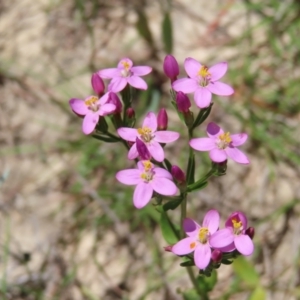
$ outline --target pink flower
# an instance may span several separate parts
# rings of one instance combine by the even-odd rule
[[[128,153],[128,159],[134,159],[139,156],[136,146],[136,139],[137,137],[143,141],[147,147],[151,155],[156,161],[161,162],[164,160],[164,152],[162,146],[158,143],[169,143],[174,141],[179,138],[179,133],[171,131],[157,131],[157,118],[153,112],[149,112],[146,116],[143,123],[143,127],[138,129],[123,127],[118,129],[118,133],[123,139],[134,143],[130,149]]]
[[[222,62],[217,64],[209,68],[201,64],[193,58],[187,58],[184,63],[184,67],[187,73],[190,78],[183,78],[175,81],[172,86],[175,91],[180,91],[184,93],[195,93],[194,98],[196,105],[200,108],[204,108],[209,106],[211,102],[212,93],[217,95],[224,96],[228,96],[234,93],[234,90],[228,85],[218,81],[222,77],[224,76],[227,70],[227,62]]]
[[[204,218],[202,226],[201,226],[192,219],[186,218],[183,223],[183,227],[188,237],[183,239],[177,243],[172,247],[172,252],[177,255],[186,255],[194,252],[194,261],[196,266],[200,269],[205,269],[209,265],[212,253],[211,248],[214,245],[210,242],[212,238],[218,230],[220,218],[218,211],[214,210],[209,210],[206,214]],[[223,242],[221,235],[219,239],[215,239],[215,241],[224,246],[225,246],[232,242],[232,238],[230,241],[227,237]]]
[[[238,149],[236,147],[244,144],[247,139],[248,135],[246,133],[234,134],[231,135],[229,132],[224,133],[224,132],[216,123],[210,122],[207,127],[207,132],[208,138],[197,138],[191,139],[189,143],[192,148],[198,151],[209,151],[209,153],[211,160],[217,163],[223,162],[229,157],[235,161],[242,164],[248,164],[249,161],[246,155]]]
[[[119,171],[116,175],[117,180],[124,184],[129,185],[136,185],[133,197],[133,202],[135,207],[139,209],[142,208],[148,204],[152,197],[153,191],[154,191],[162,195],[171,196],[177,194],[177,188],[172,180],[172,176],[169,172],[164,169],[156,167],[149,161],[140,161],[137,165],[138,169],[131,169],[123,170]]]
[[[230,252],[236,249],[243,255],[247,256],[252,254],[254,250],[254,245],[251,238],[249,236],[246,231],[247,225],[247,219],[245,215],[241,212],[237,211],[237,212],[232,213],[230,217],[228,219],[225,224],[226,228],[226,229],[223,230],[228,230],[228,238],[230,234],[234,241],[227,246],[225,247],[219,247],[220,250],[224,252]]]
[[[115,104],[106,103],[108,97],[103,97],[99,99],[94,96],[88,96],[85,100],[74,98],[69,100],[69,103],[72,109],[76,114],[84,116],[82,127],[82,131],[86,134],[90,134],[95,128],[99,120],[100,116],[104,116],[108,114],[113,112],[116,108]]]
[[[149,74],[152,70],[152,68],[148,66],[133,66],[133,62],[128,58],[122,58],[118,64],[117,68],[110,68],[101,70],[98,72],[99,76],[105,79],[112,79],[108,87],[108,90],[117,93],[124,89],[127,83],[134,87],[138,89],[146,90],[147,86],[146,82],[140,77]]]

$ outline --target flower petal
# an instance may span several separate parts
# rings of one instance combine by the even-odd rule
[[[147,66],[136,66],[131,68],[131,72],[136,76],[143,76],[148,74],[151,73],[152,69],[151,67]]]
[[[210,236],[209,242],[211,246],[211,247],[219,249],[220,248],[226,247],[231,244],[234,240],[234,235],[231,228],[225,228],[215,232],[215,233]]]
[[[117,78],[113,78],[108,86],[108,91],[116,93],[119,92],[124,89],[127,84],[127,82],[126,78],[120,77],[115,77]]]
[[[231,252],[235,250],[236,248],[234,242],[232,242],[232,243],[225,247],[221,247],[217,249],[220,250],[223,252]]]
[[[245,143],[248,137],[249,136],[245,133],[241,133],[237,134],[234,134],[230,135],[230,136],[232,140],[232,145],[235,147],[239,146]]]
[[[247,256],[252,254],[254,250],[254,246],[253,242],[249,236],[248,235],[240,234],[242,235],[235,236],[234,243],[238,251],[243,255]]]
[[[212,149],[209,154],[210,157],[213,162],[219,163],[225,161],[227,158],[226,152],[223,150],[219,149],[215,148],[217,149]]]
[[[159,178],[154,177],[150,183],[153,189],[154,190],[158,193],[162,195],[171,196],[176,194],[177,192],[177,188],[173,181],[170,180],[166,178],[161,177]]]
[[[224,133],[224,132],[221,128],[221,127],[216,124],[217,123],[211,122],[207,125],[207,134],[210,138],[214,138],[214,139],[218,138],[219,135]]]
[[[76,113],[80,115],[86,115],[89,111],[89,110],[87,106],[83,100],[75,98],[73,98],[69,100],[69,103],[72,110]]]
[[[148,112],[143,122],[143,127],[147,127],[151,129],[154,133],[157,129],[157,119],[154,113],[152,112]]]
[[[194,149],[198,151],[209,151],[216,148],[216,144],[214,140],[210,138],[194,138],[189,141],[189,145]]]
[[[115,111],[116,107],[114,104],[108,103],[106,104],[105,104],[101,106],[100,105],[99,114],[100,116],[104,116],[111,113]]]
[[[183,228],[187,235],[191,237],[197,235],[199,230],[202,227],[199,224],[192,219],[188,218],[185,218],[183,222]]]
[[[208,243],[206,244],[201,244],[199,243],[195,250],[194,254],[194,258],[195,264],[198,268],[202,270],[206,268],[209,264],[211,257],[211,249]]]
[[[176,141],[179,137],[181,135],[177,132],[171,131],[158,131],[154,133],[156,134],[155,135],[154,140],[160,143],[168,143]]]
[[[126,185],[136,185],[142,180],[140,174],[141,176],[141,171],[137,169],[126,169],[128,170],[123,170],[119,171],[116,175],[116,179],[120,182]]]
[[[186,72],[190,78],[194,78],[198,76],[198,72],[199,72],[202,66],[198,61],[194,59],[189,57],[190,58],[186,58],[184,62],[184,67]]]
[[[87,113],[83,120],[82,126],[82,130],[84,134],[88,135],[88,134],[92,133],[96,126],[99,120],[99,115],[96,113],[88,112],[90,113]]]
[[[216,64],[208,69],[208,71],[211,75],[211,81],[216,81],[223,77],[227,71],[228,67],[228,66],[227,62],[223,62]]]
[[[138,157],[139,155],[139,154],[136,147],[136,143],[134,143],[131,147],[128,153],[127,158],[130,160],[132,160]]]
[[[218,230],[220,221],[220,216],[217,210],[209,210],[206,214],[204,218],[202,226],[208,228],[210,233],[211,234],[215,233]]]
[[[238,149],[234,147],[230,147],[230,146],[226,148],[225,151],[228,156],[229,157],[238,163],[243,164],[249,164],[250,162],[246,155],[241,151]]]
[[[127,78],[128,83],[132,86],[136,88],[136,89],[147,90],[148,87],[146,81],[141,78],[137,76],[131,76]]]
[[[117,131],[120,137],[125,140],[128,141],[135,142],[138,135],[137,130],[133,128],[122,127],[117,130]]]
[[[152,143],[147,144],[147,147],[151,155],[156,161],[161,162],[163,161],[165,156],[164,155],[164,151],[162,147],[158,142],[154,141],[150,142]]]
[[[172,251],[173,253],[177,255],[185,255],[193,252],[196,246],[196,243],[195,238],[188,237],[181,240],[174,245],[173,244]]]
[[[166,178],[172,180],[173,180],[173,178],[171,174],[171,173],[166,170],[162,168],[154,168],[153,170],[155,174],[156,179],[157,178],[162,178],[160,177]]]
[[[120,71],[116,68],[109,68],[105,69],[98,71],[98,75],[102,78],[106,79],[110,79],[116,77],[116,76],[120,76]]]
[[[149,183],[141,182],[136,186],[133,197],[133,200],[134,206],[139,209],[142,208],[148,204],[152,197],[153,192],[153,188],[152,187]]]
[[[211,92],[205,87],[198,87],[198,88],[195,92],[194,96],[194,100],[196,104],[199,108],[205,108],[209,106],[211,102],[212,96]]]
[[[173,82],[172,86],[175,91],[180,91],[184,93],[190,93],[195,92],[198,88],[199,87],[197,82],[195,79],[185,78],[181,78],[183,79],[179,79]]]
[[[233,88],[230,86],[224,83],[217,81],[215,82],[210,82],[210,84],[206,87],[211,93],[222,96],[228,96],[233,94],[234,92]]]
[[[104,94],[99,100],[99,104],[101,105],[105,104],[108,100],[110,95],[110,92],[108,92]]]

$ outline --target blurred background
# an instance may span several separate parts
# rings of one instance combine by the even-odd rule
[[[90,300],[103,299],[156,300],[199,299],[187,294],[191,286],[185,269],[179,266],[180,259],[162,249],[168,244],[163,240],[158,224],[159,215],[152,204],[141,210],[136,210],[132,203],[133,188],[122,185],[115,180],[115,172],[132,166],[122,145],[99,142],[81,132],[81,120],[69,108],[68,100],[73,97],[82,98],[92,93],[90,78],[92,73],[103,68],[114,67],[121,58],[130,57],[136,65],[150,65],[154,71],[145,78],[150,88],[145,92],[137,93],[133,105],[140,124],[146,112],[164,107],[168,109],[170,130],[180,130],[181,139],[167,147],[167,157],[173,163],[185,168],[188,152],[187,136],[170,102],[169,91],[170,85],[162,70],[162,62],[166,54],[172,53],[181,64],[181,77],[185,76],[182,65],[186,57],[192,57],[209,66],[221,61],[228,61],[230,69],[222,81],[234,86],[235,94],[230,97],[214,97],[214,105],[209,120],[195,131],[195,136],[204,136],[207,122],[214,121],[232,133],[249,132],[249,141],[241,148],[252,160],[248,167],[229,161],[226,176],[212,179],[206,189],[190,194],[188,202],[188,216],[201,221],[207,210],[214,208],[221,212],[222,225],[232,211],[241,210],[249,216],[249,225],[255,227],[255,252],[251,257],[218,269],[218,281],[210,295],[210,299],[300,299],[300,211],[299,207],[300,191],[300,103],[299,99],[300,61],[300,3],[296,0],[226,0],[222,1],[186,0],[142,0],[138,1],[112,0],[1,0],[0,6],[0,299]],[[206,172],[209,165],[208,153],[196,153],[197,177]],[[170,217],[179,223],[179,214],[175,211]]]

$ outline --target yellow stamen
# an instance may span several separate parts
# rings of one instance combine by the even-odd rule
[[[221,134],[219,137],[219,138],[221,141],[227,143],[225,144],[230,144],[228,143],[232,142],[232,140],[230,136],[230,132],[228,132]]]
[[[124,69],[128,70],[130,68],[130,64],[126,61],[121,62],[122,66],[123,64]]]
[[[147,127],[142,127],[144,128],[138,128],[137,130],[139,134],[140,134],[143,141],[146,142],[146,143],[151,141],[152,137],[152,131],[151,129]]]
[[[198,238],[201,243],[204,244],[207,242],[207,237],[209,232],[208,228],[204,227],[200,228],[200,229],[198,233]]]
[[[242,222],[240,221],[235,220],[237,219],[232,219],[232,221],[234,229],[240,229],[242,226]]]
[[[84,101],[86,105],[90,107],[94,105],[95,105],[95,104],[98,100],[98,98],[94,96],[93,96],[89,98]]]
[[[196,244],[197,243],[193,242],[190,244],[190,248],[192,249],[195,248]]]
[[[152,163],[149,161],[144,161],[141,163],[143,163],[145,171],[148,171],[152,169]]]
[[[202,77],[203,78],[205,78],[212,75],[208,72],[208,67],[207,67],[203,65],[199,71],[198,70],[198,75]]]

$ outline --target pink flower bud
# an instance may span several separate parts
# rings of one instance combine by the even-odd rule
[[[177,61],[174,56],[170,55],[167,55],[164,60],[163,66],[164,72],[168,78],[170,78],[172,82],[176,80],[178,75],[179,75],[179,66]]]
[[[190,107],[191,107],[191,103],[187,95],[180,91],[176,94],[176,99],[177,107],[179,112],[186,113],[188,112]]]
[[[130,119],[131,119],[135,117],[135,112],[133,108],[131,107],[129,107],[128,109],[127,107],[126,114],[129,120]]]
[[[171,169],[171,173],[174,178],[177,182],[181,184],[184,183],[185,183],[186,179],[185,173],[177,166],[175,165],[173,165]]]
[[[94,73],[91,78],[91,81],[92,87],[96,94],[100,97],[104,94],[105,86],[103,80],[99,76],[97,73]]]
[[[222,251],[218,250],[219,249],[214,249],[212,252],[211,256],[211,260],[215,263],[219,263],[222,259]]]
[[[122,111],[122,104],[118,96],[113,92],[111,92],[110,91],[109,96],[107,103],[115,104],[116,108],[114,112],[115,113],[121,113]]]
[[[165,246],[164,249],[166,252],[172,252],[172,249],[173,245],[168,245],[170,246]]]
[[[159,112],[157,116],[157,120],[158,130],[166,130],[168,125],[168,117],[165,109],[163,107]]]
[[[142,160],[149,160],[151,159],[151,155],[147,147],[144,142],[137,137],[136,140],[136,147],[138,152],[141,159]]]
[[[246,236],[247,234],[252,240],[255,234],[255,229],[253,227],[249,227],[246,231],[245,234],[246,232]]]

